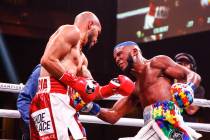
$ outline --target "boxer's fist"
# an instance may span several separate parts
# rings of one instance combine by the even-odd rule
[[[103,86],[101,86],[100,90],[100,94],[102,98],[106,98],[111,96],[115,94],[117,89],[121,86],[120,85],[118,78],[113,78],[107,85]]]
[[[93,115],[97,115],[96,116],[100,113],[100,106],[97,104],[93,102],[91,102],[89,103],[81,109],[81,112],[89,113]]]
[[[133,91],[135,87],[133,82],[128,77],[121,75],[120,74],[117,78],[113,78],[109,83],[110,84],[101,87],[100,92],[101,96],[104,98],[106,98],[115,94],[116,93],[118,93],[124,96],[126,96],[130,95]]]
[[[73,75],[69,73],[64,73],[62,77],[60,79],[62,82],[74,89],[78,92],[85,103],[88,103],[94,100],[96,96],[99,92],[100,87],[98,83],[95,81],[91,79],[89,79],[82,77],[78,77]]]
[[[195,86],[193,83],[176,83],[171,86],[170,91],[172,95],[172,101],[177,104],[180,108],[184,108],[189,106],[193,101],[194,95],[194,91],[196,87]]]
[[[134,91],[135,85],[133,81],[126,76],[122,75],[119,75],[117,78],[120,84],[120,85],[116,90],[118,93],[124,96],[128,96]]]

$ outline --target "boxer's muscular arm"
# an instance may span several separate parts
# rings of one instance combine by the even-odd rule
[[[138,102],[138,101],[137,97],[132,94],[131,95],[120,99],[115,103],[111,109],[105,108],[101,108],[100,112],[101,113],[97,116],[101,119],[112,124],[116,123],[118,120],[126,114],[132,111],[136,106]]]
[[[171,76],[173,78],[175,78],[179,80],[185,80],[187,82],[191,82],[193,83],[198,87],[200,83],[201,79],[201,77],[196,73],[188,69],[183,66],[176,63],[169,57],[165,56],[158,56],[156,57],[152,60],[151,65],[154,65],[152,66],[157,67],[163,70],[164,74]]]
[[[62,66],[61,61],[69,52],[73,46],[74,47],[77,44],[80,38],[80,34],[78,29],[74,26],[69,25],[65,25],[65,26],[60,27],[57,32],[53,34],[50,38],[46,48],[44,54],[41,59],[41,64],[50,74],[59,79],[63,74],[66,71],[64,67]]]
[[[86,78],[93,79],[92,75],[91,74],[91,73],[87,67],[88,67],[88,61],[86,57],[85,57],[83,53],[83,59],[84,57],[82,66],[81,71],[81,75]]]

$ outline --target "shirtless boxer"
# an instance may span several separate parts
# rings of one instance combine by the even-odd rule
[[[98,36],[101,31],[101,26],[98,18],[93,13],[86,11],[88,12],[83,12],[76,16],[75,20],[73,25],[64,25],[58,28],[58,29],[50,38],[48,42],[44,53],[41,59],[41,69],[38,87],[38,91],[32,101],[30,108],[30,124],[31,140],[38,140],[68,140],[70,135],[77,140],[86,139],[86,135],[84,129],[78,120],[76,112],[82,109],[85,105],[93,100],[110,96],[117,92],[123,95],[128,95],[134,90],[134,84],[130,79],[124,76],[120,75],[105,86],[99,86],[99,84],[93,80],[91,74],[87,68],[88,60],[82,52],[83,46],[88,45],[90,48],[96,44]],[[97,106],[92,106],[93,111],[96,115],[99,110],[98,110]]]
[[[128,41],[118,44],[114,49],[114,58],[117,65],[123,71],[130,72],[136,79],[134,92],[129,96],[123,98],[117,101],[111,109],[101,108],[100,113],[98,117],[108,122],[113,123],[117,122],[121,117],[128,113],[133,109],[140,103],[144,110],[143,115],[145,124],[143,128],[137,133],[137,135],[131,138],[122,138],[120,139],[141,140],[156,140],[160,139],[164,140],[171,139],[179,140],[184,139],[182,140],[196,139],[202,136],[197,133],[192,129],[185,125],[179,111],[179,107],[183,108],[190,105],[193,100],[193,93],[195,88],[199,86],[201,79],[199,75],[192,71],[176,63],[170,58],[167,56],[162,55],[156,56],[150,59],[145,59],[142,55],[141,51],[138,46],[135,42]],[[184,83],[177,83],[173,84],[173,79],[184,79],[188,82]]]

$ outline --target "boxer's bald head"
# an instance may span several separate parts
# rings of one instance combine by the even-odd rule
[[[89,11],[84,11],[86,12],[83,12],[77,15],[75,19],[74,24],[75,25],[80,29],[81,33],[81,40],[84,45],[88,45],[90,47],[94,46],[97,42],[98,35],[101,33],[101,25],[99,20],[97,16],[93,13]]]
[[[89,11],[84,11],[86,12],[83,12],[77,15],[74,21],[74,24],[78,25],[83,24],[83,25],[89,22],[93,22],[93,24],[99,26],[97,27],[101,28],[101,25],[99,20],[97,16],[93,13]]]

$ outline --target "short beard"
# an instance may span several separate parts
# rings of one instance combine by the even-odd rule
[[[87,55],[89,51],[90,47],[87,45],[85,45],[82,50],[84,54],[86,54]]]
[[[127,62],[128,64],[126,68],[124,68],[126,69],[121,72],[125,73],[123,74],[129,77],[129,79],[130,77],[132,81],[136,81],[136,79],[134,75],[132,75],[131,70],[133,67],[134,60],[133,59],[131,55],[129,53],[128,59],[127,57]]]
[[[92,39],[88,38],[88,42],[86,43],[85,47],[88,51],[91,47],[91,40]]]
[[[92,46],[91,45],[93,36],[93,32],[90,32],[88,35],[88,40],[86,44],[86,48],[87,46],[89,50]]]
[[[126,70],[123,70],[125,74],[130,74],[131,72],[132,67],[133,69],[133,64],[134,62],[132,57],[129,53],[129,55],[127,59],[127,64],[128,64],[126,68],[124,69]]]
[[[89,35],[88,40],[88,42],[84,45],[83,50],[83,51],[86,55],[91,48],[91,39]]]

